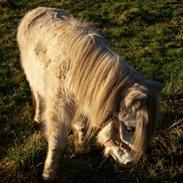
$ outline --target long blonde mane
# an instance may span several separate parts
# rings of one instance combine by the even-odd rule
[[[69,83],[68,88],[72,90],[76,97],[77,104],[75,118],[77,119],[82,114],[88,117],[90,122],[88,127],[100,127],[101,123],[108,119],[111,114],[115,109],[119,99],[119,94],[125,89],[131,86],[135,81],[134,75],[132,70],[130,70],[128,66],[122,58],[114,53],[108,46],[106,42],[103,37],[98,34],[94,32],[88,31],[89,29],[88,25],[79,22],[75,23],[75,20],[71,19],[70,25],[73,26],[74,24],[74,31],[68,33],[71,40],[69,40],[69,50],[71,62],[70,63],[70,68],[68,82]]]

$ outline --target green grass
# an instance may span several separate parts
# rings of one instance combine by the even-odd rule
[[[60,8],[80,19],[92,22],[96,25],[96,29],[100,33],[107,39],[114,51],[121,55],[140,72],[148,78],[162,82],[164,86],[161,99],[161,121],[159,126],[160,130],[156,132],[152,143],[145,156],[141,159],[139,163],[133,167],[124,167],[119,165],[110,159],[104,160],[101,151],[94,144],[92,152],[87,155],[73,156],[74,152],[71,136],[70,142],[64,153],[59,170],[60,179],[64,182],[183,182],[183,106],[183,33],[183,2],[176,0],[164,0],[140,1],[128,0],[124,1],[106,0],[89,0],[81,1],[67,0],[63,1],[55,0],[51,1],[35,0],[30,1],[26,0],[0,0],[0,178],[0,182],[4,183],[11,182],[39,182],[46,152],[46,141],[42,132],[36,128],[33,122],[33,108],[31,102],[29,87],[19,63],[19,53],[16,41],[16,31],[18,24],[25,13],[29,10],[39,6],[48,6]]]

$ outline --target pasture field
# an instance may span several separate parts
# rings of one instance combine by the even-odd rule
[[[94,144],[92,144],[92,151],[86,155],[75,155],[73,147],[73,139],[71,135],[69,144],[63,154],[59,169],[60,181],[68,183],[85,183],[90,182],[94,183],[143,182],[160,182],[164,183],[175,182],[183,182],[183,1],[179,0],[153,0],[149,1],[127,0],[47,0],[0,0],[0,183],[36,183],[40,182],[41,174],[45,158],[47,145],[42,128],[37,126],[33,121],[34,110],[32,105],[29,87],[19,63],[19,53],[16,41],[16,33],[17,27],[21,19],[27,11],[39,6],[48,6],[62,9],[80,19],[94,23],[98,32],[102,34],[108,41],[114,51],[123,56],[127,62],[134,66],[137,70],[148,78],[156,80],[164,84],[161,99],[161,120],[155,134],[151,145],[144,156],[140,160],[137,165],[124,167],[116,163],[111,158],[105,159],[102,156],[102,150]]]

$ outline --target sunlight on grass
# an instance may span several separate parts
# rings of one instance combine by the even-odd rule
[[[46,144],[45,139],[41,132],[36,132],[30,136],[26,138],[26,139],[23,143],[17,142],[16,142],[14,147],[8,149],[6,159],[5,157],[2,161],[2,166],[1,168],[3,173],[7,176],[4,180],[8,180],[8,176],[13,176],[17,182],[21,181],[20,182],[24,180],[25,182],[29,180],[29,176],[32,175],[32,179],[35,175],[36,177],[36,173],[41,166],[42,168],[42,161],[44,160],[45,154]]]

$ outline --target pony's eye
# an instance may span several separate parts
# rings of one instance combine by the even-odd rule
[[[135,127],[126,126],[125,124],[125,130],[129,132],[134,132],[135,131]]]

